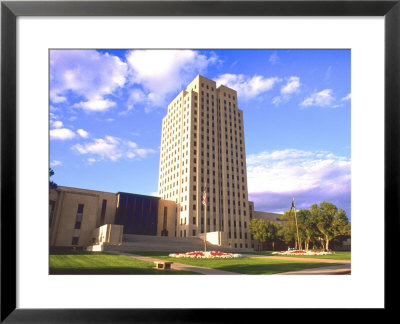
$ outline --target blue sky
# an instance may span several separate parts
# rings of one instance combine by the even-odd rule
[[[51,50],[50,55],[50,165],[56,173],[52,180],[60,185],[112,192],[122,191],[148,195],[157,193],[162,118],[166,115],[168,104],[198,73],[238,91],[238,106],[243,110],[248,177],[249,199],[255,202],[255,210],[281,212],[289,208],[294,195],[297,208],[307,208],[324,200],[329,201],[346,210],[349,217],[351,213],[350,185],[351,165],[350,147],[351,119],[351,55],[350,50],[112,50]]]

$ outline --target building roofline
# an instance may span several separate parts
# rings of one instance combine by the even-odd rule
[[[56,191],[58,189],[64,189],[62,188],[68,189],[79,190],[88,191],[92,191],[104,193],[115,194],[115,192],[104,191],[91,189],[81,188],[67,186],[57,185]]]
[[[126,192],[119,191],[115,192],[105,191],[91,189],[81,188],[66,186],[58,185],[56,189],[56,190],[59,189],[75,190],[88,191],[101,193],[116,194],[114,195],[121,194],[137,195],[141,196],[152,197],[156,198],[161,199],[161,197],[154,196],[141,194]]]
[[[134,193],[124,192],[119,191],[115,194],[119,195],[117,194],[123,194],[132,195],[146,197],[161,199],[161,197],[148,195],[138,194]]]
[[[210,81],[217,83],[216,82],[216,81],[204,76],[205,75],[198,74],[197,75],[192,81],[196,79],[198,77],[209,80]]]

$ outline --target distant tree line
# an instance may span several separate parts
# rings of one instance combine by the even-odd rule
[[[266,242],[270,243],[273,251],[276,245],[291,247],[304,250],[315,249],[329,250],[331,241],[337,243],[351,236],[351,225],[345,211],[337,208],[333,203],[323,201],[319,205],[314,204],[308,209],[301,209],[296,212],[292,210],[285,211],[281,219],[282,223],[253,218],[249,225],[250,233],[254,239],[262,243]],[[297,224],[299,236],[297,241],[296,216],[297,218]]]

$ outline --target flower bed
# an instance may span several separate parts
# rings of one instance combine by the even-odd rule
[[[313,250],[309,251],[299,250],[289,250],[285,251],[274,252],[271,254],[286,255],[330,255],[334,253],[330,252],[320,251]]]
[[[237,254],[224,252],[216,251],[209,251],[205,252],[201,251],[196,251],[192,252],[174,253],[169,254],[169,257],[180,258],[237,258],[244,257],[240,254]]]

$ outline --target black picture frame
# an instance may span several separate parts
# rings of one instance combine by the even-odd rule
[[[399,165],[400,145],[399,140],[400,118],[400,0],[382,1],[280,1],[259,1],[66,1],[1,1],[1,8],[1,322],[10,323],[84,323],[173,322],[177,323],[212,322],[231,322],[245,310],[218,309],[213,311],[179,309],[45,309],[16,309],[16,302],[16,162],[16,113],[16,19],[20,16],[384,16],[385,22],[385,176],[385,310],[393,309],[395,300],[390,298],[395,289],[398,280],[393,268],[389,266],[388,247],[396,246],[394,239],[399,233],[399,216],[397,204],[400,200],[399,187]],[[263,316],[262,311],[253,309],[251,314],[252,318]]]

